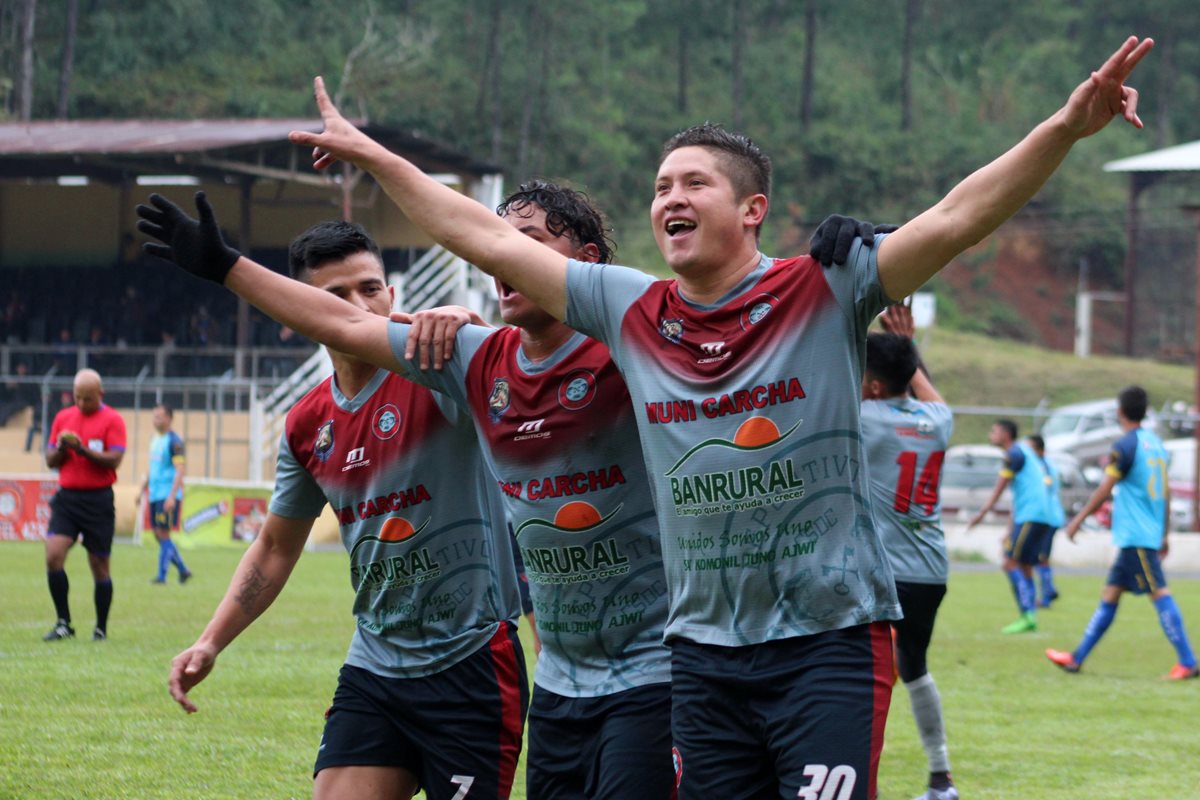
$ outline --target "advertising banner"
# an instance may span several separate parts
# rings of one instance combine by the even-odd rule
[[[40,541],[44,538],[50,515],[49,502],[58,489],[57,480],[52,476],[5,476],[0,479],[0,540],[21,541]]]
[[[174,537],[178,544],[184,547],[207,546],[244,546],[256,538],[266,517],[271,488],[269,484],[252,484],[236,482],[195,482],[187,481],[181,516],[181,532]]]

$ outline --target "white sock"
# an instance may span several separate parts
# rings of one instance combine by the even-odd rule
[[[930,772],[950,772],[950,766],[939,692],[930,672],[904,685],[909,694],[913,714],[921,741],[928,758]]]

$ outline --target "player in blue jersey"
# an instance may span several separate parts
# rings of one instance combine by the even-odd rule
[[[1043,463],[1046,474],[1047,499],[1050,529],[1044,540],[1036,569],[1038,580],[1039,596],[1038,607],[1049,608],[1059,595],[1054,582],[1053,571],[1050,561],[1055,533],[1066,523],[1065,511],[1061,500],[1061,482],[1058,470],[1052,461],[1046,457],[1044,440],[1041,435],[1035,434],[1029,437],[1030,446]]]
[[[289,578],[316,519],[326,504],[333,506],[349,561],[356,629],[325,722],[314,771],[315,799],[409,800],[420,787],[431,800],[509,796],[521,746],[528,695],[525,668],[515,624],[520,608],[510,538],[494,482],[485,476],[471,419],[428,390],[356,357],[330,349],[335,372],[289,409],[276,467],[276,484],[266,521],[237,568],[227,594],[197,642],[172,660],[170,693],[189,714],[197,709],[187,694],[213,670],[218,654],[270,606]],[[294,279],[385,324],[392,302],[378,248],[362,228],[343,221],[317,224],[293,242],[288,256]]]
[[[1025,442],[1019,442],[1017,424],[1010,419],[999,419],[991,426],[989,442],[1005,451],[1004,462],[991,495],[984,505],[968,522],[968,529],[978,524],[997,502],[1005,489],[1012,485],[1012,524],[1003,542],[1004,561],[1003,569],[1009,579],[1020,614],[1019,619],[1001,629],[1006,634],[1036,631],[1036,590],[1033,578],[1033,569],[1039,563],[1046,540],[1053,532],[1046,488],[1047,476],[1044,463]]]
[[[144,494],[148,502],[152,528],[160,549],[157,573],[153,583],[165,584],[169,565],[177,567],[180,584],[192,577],[171,537],[171,530],[177,526],[183,497],[183,482],[185,474],[185,445],[183,440],[172,428],[173,410],[165,404],[159,404],[153,409],[152,422],[157,434],[151,439],[148,475],[139,494]]]
[[[870,249],[855,245],[845,270],[824,271],[810,256],[774,260],[758,251],[758,234],[769,207],[770,162],[750,140],[706,124],[670,139],[658,169],[650,214],[656,240],[677,280],[663,281],[621,266],[585,266],[535,242],[355,129],[332,105],[319,78],[315,86],[325,131],[291,133],[293,143],[312,146],[317,169],[345,158],[371,173],[411,220],[442,244],[511,286],[555,317],[605,343],[623,373],[638,414],[639,434],[656,495],[670,603],[666,634],[672,653],[672,735],[680,797],[873,797],[892,680],[889,621],[900,616],[891,570],[871,521],[859,426],[862,354],[868,324],[890,299],[909,295],[960,252],[982,239],[1029,200],[1079,139],[1097,132],[1119,115],[1138,127],[1137,94],[1123,83],[1153,43],[1132,37],[1050,117],[1013,149],[963,181],[938,204]],[[157,195],[139,209],[139,229],[158,240],[146,249],[238,293],[280,321],[336,348],[369,350],[382,360],[364,317],[272,274],[224,245],[207,201],[198,198],[199,222]]]
[[[1100,603],[1087,626],[1080,644],[1071,652],[1047,649],[1046,657],[1066,672],[1077,673],[1085,660],[1112,623],[1123,593],[1149,594],[1164,633],[1177,652],[1178,662],[1165,677],[1172,680],[1194,679],[1200,676],[1196,658],[1189,641],[1180,611],[1166,584],[1160,561],[1168,552],[1168,533],[1170,525],[1168,470],[1168,454],[1156,434],[1141,427],[1148,405],[1147,393],[1140,386],[1128,386],[1118,396],[1118,421],[1125,434],[1114,444],[1104,478],[1085,505],[1064,529],[1068,538],[1073,541],[1085,519],[1099,508],[1110,496],[1114,497],[1111,529],[1114,543],[1119,551],[1102,590]]]
[[[908,692],[920,739],[928,760],[928,790],[918,800],[956,800],[959,796],[952,780],[940,694],[926,664],[938,609],[946,593],[949,565],[941,521],[939,491],[944,455],[954,426],[951,411],[922,368],[912,336],[914,329],[909,307],[894,304],[880,318],[886,333],[869,334],[862,388],[862,432],[869,470],[874,521],[894,572],[903,618],[892,623],[895,637],[898,673]]]

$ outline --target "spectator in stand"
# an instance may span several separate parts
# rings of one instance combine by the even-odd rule
[[[77,368],[77,347],[72,335],[71,330],[68,326],[63,326],[59,331],[53,357],[53,363],[57,368],[58,374],[73,374]]]
[[[3,397],[0,401],[0,426],[6,425],[10,418],[31,406],[36,406],[40,404],[40,394],[36,384],[10,378],[4,385]],[[14,378],[28,378],[29,374],[28,366],[25,362],[21,361],[16,363],[14,370]]]

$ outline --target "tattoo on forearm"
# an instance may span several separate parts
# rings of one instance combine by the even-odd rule
[[[241,609],[247,614],[252,616],[256,614],[258,610],[259,598],[270,584],[256,565],[251,565],[244,576],[235,599]]]

